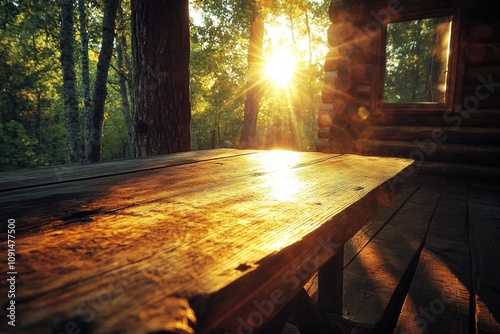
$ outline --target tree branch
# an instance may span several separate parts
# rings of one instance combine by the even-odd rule
[[[131,83],[129,79],[123,72],[118,69],[112,64],[109,65],[115,70],[117,74],[124,78],[131,87]]]

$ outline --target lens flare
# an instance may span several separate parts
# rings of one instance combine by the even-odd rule
[[[293,76],[297,64],[297,60],[291,51],[282,49],[276,52],[271,56],[267,62],[266,71],[266,77],[272,81],[276,84],[282,87],[287,86],[290,82]]]

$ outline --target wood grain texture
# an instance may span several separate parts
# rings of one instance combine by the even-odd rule
[[[217,149],[208,151],[196,151],[179,153],[175,155],[159,155],[141,158],[139,163],[136,159],[127,159],[69,166],[57,166],[0,173],[0,192],[27,188],[31,188],[35,186],[47,185],[110,176],[154,169],[169,167],[173,165],[179,165],[192,163],[203,160],[217,159],[240,154],[248,154],[252,151],[239,151],[231,149]]]
[[[423,161],[446,162],[452,163],[471,162],[477,165],[483,166],[500,167],[500,146],[482,146],[445,143],[438,144],[430,139],[426,139],[426,142],[420,141],[396,141],[368,140],[360,139],[357,143],[361,154],[373,154],[387,156],[404,156],[414,158],[420,165]]]
[[[498,182],[496,182],[496,192],[491,184],[478,183],[470,185],[468,188],[467,199],[470,240],[472,255],[473,297],[473,301],[476,313],[475,318],[476,333],[496,333],[500,332],[500,291],[498,287],[498,282],[500,282],[500,268],[498,255],[500,251],[500,203],[498,195]]]
[[[335,6],[330,6],[330,15],[334,20],[327,33],[330,51],[325,58],[325,85],[322,94],[323,103],[332,104],[339,102],[354,105],[356,109],[362,104],[366,108],[366,112],[347,117],[348,121],[336,119],[335,114],[350,115],[344,108],[334,110],[330,125],[320,126],[317,149],[326,152],[332,152],[384,156],[407,156],[418,148],[413,142],[433,139],[433,131],[446,132],[446,138],[435,154],[424,159],[436,163],[456,163],[483,166],[500,166],[497,158],[500,154],[499,140],[500,118],[500,38],[498,21],[486,0],[468,1],[383,1],[361,0],[354,5],[332,11]],[[405,103],[397,104],[383,103],[386,48],[386,28],[369,31],[368,27],[379,23],[381,28],[385,23],[453,15],[450,39],[450,46],[445,103]],[[358,145],[351,144],[359,139]]]
[[[344,290],[350,295],[344,299],[344,311],[343,316],[352,321],[359,323],[361,327],[372,328],[382,321],[382,316],[405,272],[413,258],[418,251],[430,223],[441,192],[444,186],[443,182],[427,180],[409,199],[404,201],[404,205],[396,210],[395,214],[380,232],[369,242],[362,242],[362,235],[358,233],[356,241],[349,245],[355,247],[364,246],[360,252],[355,248],[357,255],[344,270]],[[365,240],[369,239],[370,235],[366,235]]]
[[[450,183],[446,188],[439,203],[428,233],[410,289],[400,314],[395,333],[470,333],[469,303],[471,287],[471,277],[470,256],[467,227],[466,186],[455,181]]]
[[[422,185],[428,176],[419,175],[411,182],[407,183],[404,188],[400,190],[396,196],[382,208],[344,245],[344,270],[359,254],[378,234],[401,208]],[[317,302],[318,298],[318,276],[316,273],[311,280],[305,285],[305,289],[311,297],[313,301]],[[350,295],[350,290],[344,290],[344,296]]]
[[[401,192],[383,208],[346,244],[344,288],[345,305],[344,316],[357,322],[355,328],[357,333],[374,333],[374,325],[380,318],[390,296],[396,294],[395,283],[401,284],[401,273],[409,258],[406,244],[403,240],[414,239],[415,244],[422,236],[422,225],[431,222],[418,262],[402,308],[388,323],[394,321],[397,327],[378,332],[385,333],[495,333],[500,331],[498,321],[500,314],[498,290],[499,275],[498,270],[498,226],[500,214],[500,188],[497,182],[487,177],[479,179],[461,176],[456,178],[420,174],[417,179]],[[364,257],[368,263],[377,263],[377,255],[383,265],[377,264],[354,267],[356,259]],[[316,283],[312,282],[308,292],[316,296]],[[375,254],[374,249],[380,250]],[[391,261],[394,265],[388,266]]]
[[[405,110],[389,111],[380,112],[376,110],[371,113],[368,122],[372,125],[399,126],[430,126],[438,128],[454,126],[469,127],[484,127],[489,128],[493,127],[497,128],[500,127],[500,122],[499,118],[500,112],[496,107],[491,109],[471,110],[467,117],[463,117],[457,113],[452,113],[445,111],[431,111],[413,110],[409,111]]]
[[[496,128],[484,128],[464,127],[460,128],[448,127],[441,128],[420,126],[422,127],[410,126],[370,126],[363,129],[362,137],[372,140],[380,140],[413,141],[433,140],[433,138],[442,139],[448,143],[475,145],[496,146],[500,146],[500,129]]]
[[[150,333],[170,331],[210,333],[236,332],[239,326],[261,327],[297,294],[314,272],[334,254],[337,248],[355,234],[366,222],[394,193],[394,182],[390,180],[413,162],[407,159],[329,155],[317,153],[235,151],[222,158],[216,150],[191,156],[183,154],[168,156],[155,162],[163,166],[144,171],[139,158],[123,169],[118,165],[88,179],[45,185],[3,192],[0,197],[2,221],[16,218],[18,234],[16,242],[19,278],[16,297],[19,329],[28,332],[64,331],[67,325],[97,333]],[[8,287],[2,281],[1,294]],[[1,247],[6,247],[3,237]]]

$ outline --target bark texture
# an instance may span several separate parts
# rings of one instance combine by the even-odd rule
[[[133,99],[134,141],[137,155],[142,156],[177,152],[190,150],[190,122],[191,116],[189,94],[189,54],[190,44],[188,0],[158,0],[154,1],[140,0],[132,0],[132,9]]]
[[[107,85],[108,72],[110,65],[113,49],[115,29],[115,23],[120,0],[106,0],[105,5],[103,23],[101,50],[99,55],[93,93],[93,104],[90,128],[90,137],[86,139],[86,146],[87,160],[91,162],[95,162],[100,160],[102,141],[102,132],[104,121],[104,109],[107,92],[106,83]]]
[[[121,32],[117,42],[117,65],[120,72],[118,81],[120,94],[122,103],[122,107],[124,118],[125,123],[127,131],[128,149],[129,157],[135,157],[135,151],[133,143],[133,135],[131,115],[130,109],[129,96],[127,88],[127,82],[125,74],[129,72],[126,70],[126,66],[124,56],[124,51],[126,47],[126,40],[125,36],[123,32]],[[123,14],[120,8],[120,20],[123,22],[122,18]]]
[[[259,110],[259,106],[262,95],[263,50],[263,43],[264,29],[263,14],[260,13],[259,8],[255,0],[252,0],[252,9],[250,21],[250,33],[249,40],[248,63],[249,69],[248,78],[248,82],[242,131],[240,139],[239,148],[243,149],[256,148],[256,135],[257,119]]]
[[[84,129],[84,138],[90,138],[91,119],[92,107],[92,102],[90,78],[89,56],[88,52],[89,48],[89,43],[87,27],[87,19],[85,9],[85,0],[78,0],[79,28],[81,43],[81,58],[82,84],[84,103],[84,111],[83,115]]]
[[[67,138],[68,152],[68,159],[69,163],[79,163],[83,161],[84,157],[83,146],[80,137],[80,129],[78,103],[74,55],[74,9],[72,0],[61,0],[61,30],[60,41],[61,61],[63,80],[63,89],[64,105],[66,117]]]

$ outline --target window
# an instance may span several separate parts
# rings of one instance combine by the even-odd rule
[[[439,17],[393,23],[387,24],[386,61],[385,66],[384,103],[445,103],[445,97],[449,58],[451,25],[451,17]]]
[[[378,84],[377,105],[385,109],[410,107],[417,109],[429,109],[442,108],[451,106],[454,87],[449,84],[454,82],[455,73],[453,71],[454,58],[452,50],[453,41],[457,32],[452,13],[444,13],[425,16],[407,16],[401,21],[387,23],[382,33],[381,58],[381,64]]]

